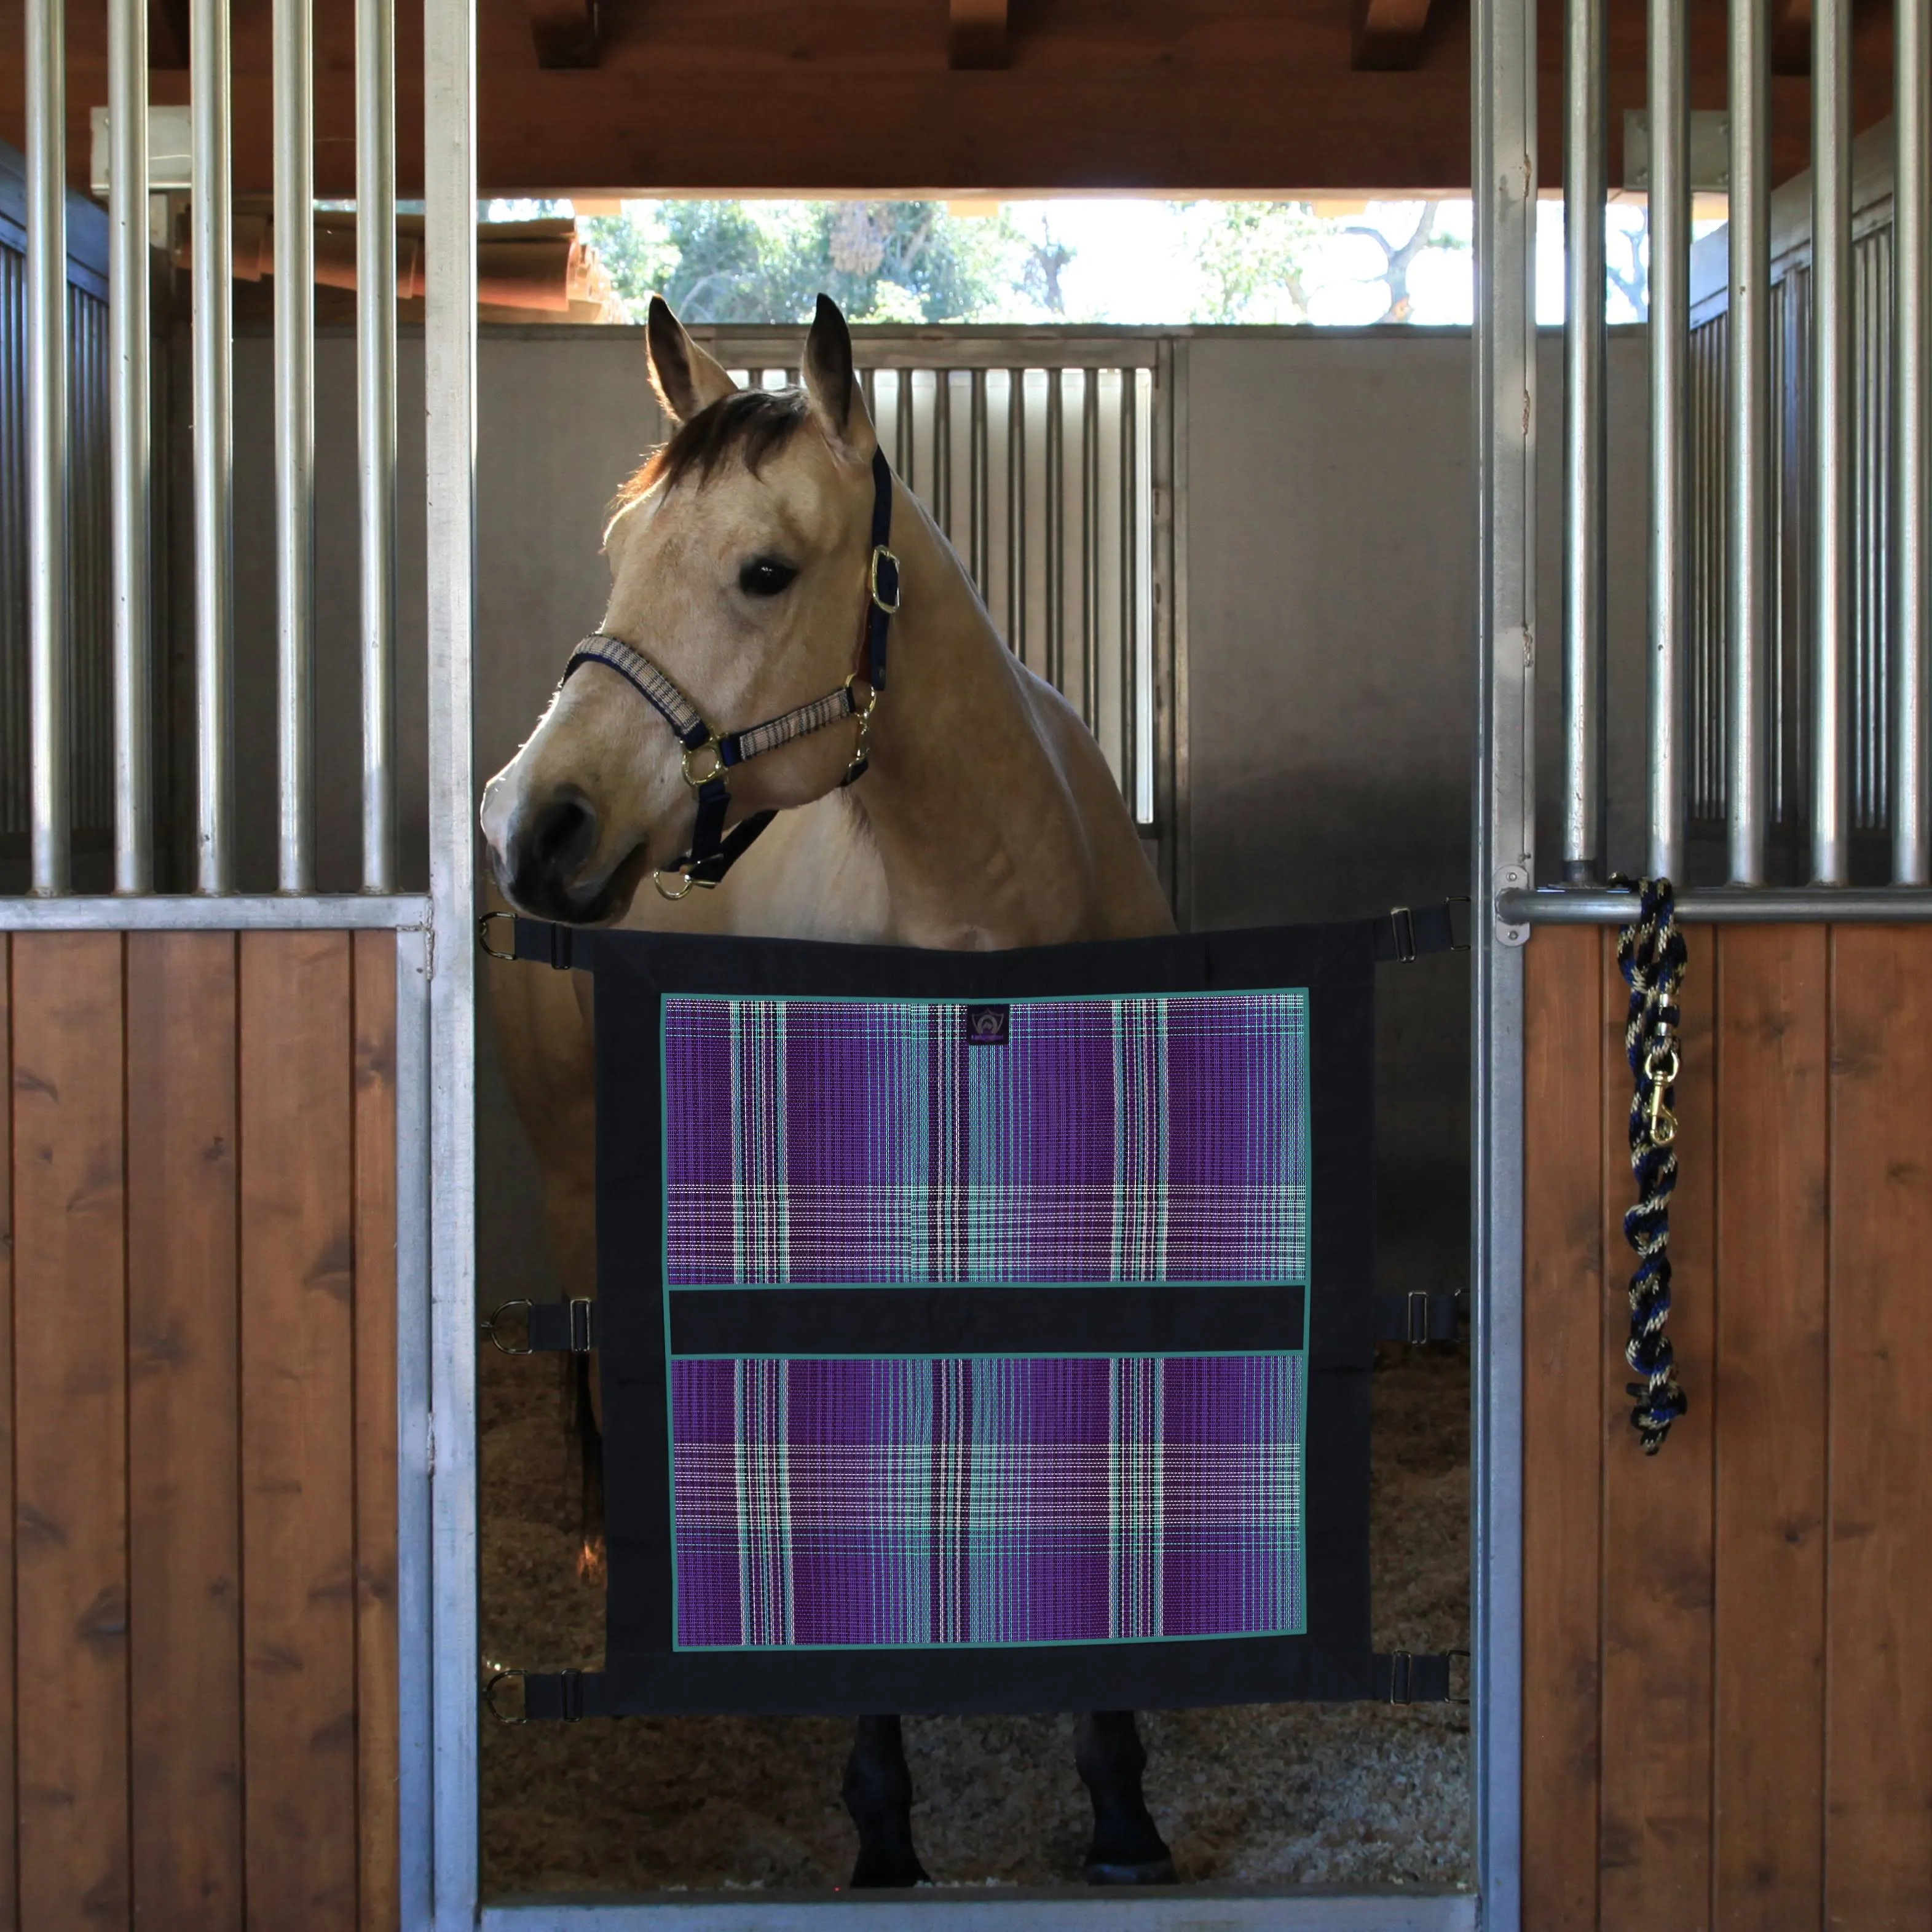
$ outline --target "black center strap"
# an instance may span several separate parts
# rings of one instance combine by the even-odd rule
[[[716,732],[675,681],[634,646],[604,633],[591,634],[575,646],[563,672],[563,683],[586,664],[599,664],[622,678],[662,718],[682,746],[683,776],[695,796],[695,816],[689,850],[671,866],[658,869],[658,889],[667,898],[680,898],[694,887],[715,887],[772,820],[772,811],[752,814],[726,836],[723,827],[730,802],[729,772],[751,758],[846,720],[858,719],[860,736],[841,785],[850,785],[867,770],[870,715],[885,684],[890,621],[900,604],[900,565],[890,547],[893,490],[892,472],[882,452],[876,448],[871,466],[874,488],[860,663],[838,689],[756,725],[736,732]],[[682,881],[674,892],[662,884],[667,876]]]

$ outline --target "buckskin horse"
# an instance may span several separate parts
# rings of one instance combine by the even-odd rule
[[[538,918],[578,923],[952,949],[996,949],[1150,934],[1172,929],[1168,907],[1102,752],[1074,710],[1007,650],[945,535],[885,464],[854,370],[850,333],[836,306],[820,296],[796,389],[742,391],[655,298],[646,331],[650,374],[676,432],[623,487],[604,536],[613,586],[599,632],[583,642],[527,742],[485,788],[481,818],[496,882],[514,907]],[[593,1077],[588,976],[505,971],[492,984],[504,1066],[545,1179],[547,1222],[566,1293],[587,1296],[595,1284]],[[1096,1883],[1171,1881],[1174,1868],[1142,1794],[1145,1756],[1131,1712],[1082,1717],[1075,1754],[1095,1814],[1085,1876]],[[911,1783],[896,1716],[860,1718],[842,1789],[860,1838],[854,1886],[907,1886],[926,1877],[911,1839]]]

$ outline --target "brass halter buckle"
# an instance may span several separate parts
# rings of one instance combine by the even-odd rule
[[[896,554],[884,544],[875,545],[870,559],[868,586],[872,603],[887,617],[896,614],[899,608],[899,563]],[[881,561],[890,565],[892,574],[893,596],[888,602],[880,590],[880,574]]]

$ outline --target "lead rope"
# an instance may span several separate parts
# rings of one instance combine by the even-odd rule
[[[1616,960],[1630,991],[1625,1039],[1634,1084],[1629,1120],[1630,1160],[1639,1198],[1624,1218],[1624,1236],[1639,1258],[1628,1286],[1631,1324],[1625,1360],[1643,1381],[1627,1384],[1627,1394],[1636,1399],[1630,1418],[1646,1456],[1658,1452],[1672,1422],[1686,1412],[1686,1397],[1675,1376],[1674,1356],[1666,1328],[1671,1304],[1669,1204],[1678,1174],[1674,1145],[1678,1123],[1670,1106],[1680,1069],[1678,993],[1686,964],[1686,943],[1675,923],[1673,887],[1667,878],[1637,881],[1638,916],[1619,933]]]

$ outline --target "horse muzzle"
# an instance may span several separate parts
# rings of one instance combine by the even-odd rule
[[[599,923],[622,912],[642,872],[643,848],[640,845],[614,866],[597,862],[602,828],[596,808],[574,788],[565,788],[541,800],[525,802],[515,810],[499,836],[489,837],[490,858],[497,883],[514,906],[533,916],[572,924]],[[491,831],[485,812],[485,836]]]

